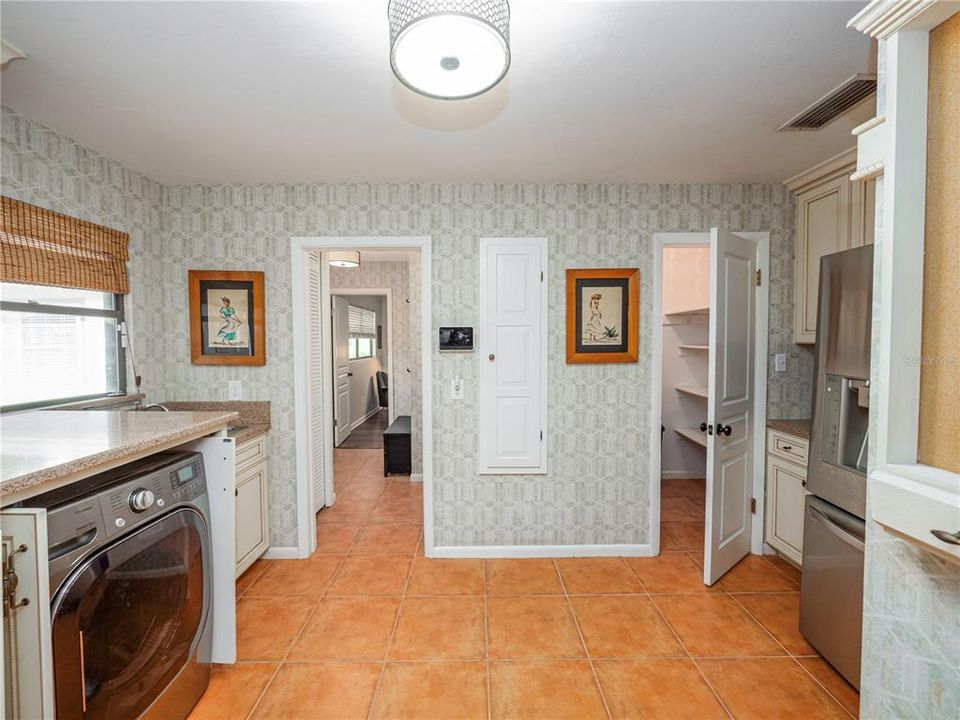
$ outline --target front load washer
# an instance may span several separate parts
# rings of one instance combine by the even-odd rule
[[[208,498],[202,455],[191,452],[170,452],[153,455],[29,500],[30,506],[47,508],[56,716],[58,720],[178,720],[187,717],[209,682],[212,634],[211,601],[212,588]]]

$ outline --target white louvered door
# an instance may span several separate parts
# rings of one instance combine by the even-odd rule
[[[309,325],[308,339],[309,353],[308,376],[310,451],[310,479],[313,501],[313,512],[316,513],[326,505],[324,481],[323,433],[324,423],[322,343],[322,258],[320,252],[312,252],[308,254],[307,269],[307,294]]]

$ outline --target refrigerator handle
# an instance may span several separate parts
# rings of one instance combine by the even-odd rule
[[[824,513],[815,507],[810,507],[813,518],[829,531],[844,542],[862,552],[864,551],[864,544],[862,540],[838,526]]]

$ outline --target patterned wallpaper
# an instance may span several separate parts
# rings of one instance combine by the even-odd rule
[[[295,545],[296,527],[289,238],[307,235],[430,235],[433,239],[433,324],[477,325],[478,239],[484,236],[549,236],[549,391],[548,474],[541,476],[477,476],[476,469],[477,372],[475,355],[433,354],[435,534],[438,545],[644,543],[649,540],[647,444],[652,419],[648,407],[650,358],[652,238],[656,231],[698,231],[714,226],[771,232],[768,416],[794,419],[808,416],[813,354],[792,343],[794,201],[783,185],[415,184],[279,185],[167,186],[150,207],[157,216],[137,246],[133,264],[142,288],[135,338],[150,356],[155,397],[177,399],[223,399],[229,378],[243,381],[245,398],[272,400],[270,507],[271,541],[276,546]],[[260,269],[266,273],[267,366],[261,367],[194,366],[189,363],[185,272],[190,269]],[[564,360],[564,272],[566,267],[637,266],[641,268],[641,343],[639,364],[612,366],[568,366]],[[109,166],[118,178],[138,177],[29,120],[6,110],[4,122],[24,129],[3,141],[5,183],[13,196],[42,204],[59,202],[60,186],[48,183],[51,147],[69,148],[70,157],[90,157],[89,164]],[[27,156],[43,192],[28,193],[30,176],[11,156]],[[466,400],[452,403],[447,397],[452,378],[466,379]],[[788,373],[774,374],[771,358],[780,351],[788,355]],[[118,215],[114,224],[125,229],[131,221]],[[123,189],[137,183],[121,179]],[[81,172],[68,166],[60,173]]]
[[[390,338],[393,344],[391,351],[392,371],[388,369],[389,376],[388,381],[394,385],[394,399],[397,415],[411,415],[411,455],[412,473],[422,473],[422,420],[420,408],[422,392],[420,382],[421,375],[420,328],[420,286],[419,255],[412,262],[362,262],[359,268],[330,268],[330,282],[333,289],[367,288],[372,289],[391,289],[392,303]]]
[[[867,520],[861,684],[861,717],[870,720],[884,718],[919,720],[960,717],[960,565],[943,559],[887,532],[876,522]],[[881,248],[886,241],[883,231],[883,180],[881,176],[877,181],[876,204],[873,358],[878,358],[879,310],[884,301],[879,281]],[[885,109],[885,43],[881,40],[878,52],[878,115]],[[870,473],[876,468],[877,427],[872,423],[870,430],[868,466]],[[874,364],[871,380],[874,384],[884,381]],[[866,516],[870,517],[870,492]]]

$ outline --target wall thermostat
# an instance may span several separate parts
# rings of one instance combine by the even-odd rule
[[[439,327],[439,351],[461,351],[468,352],[473,351],[474,347],[473,327]]]

